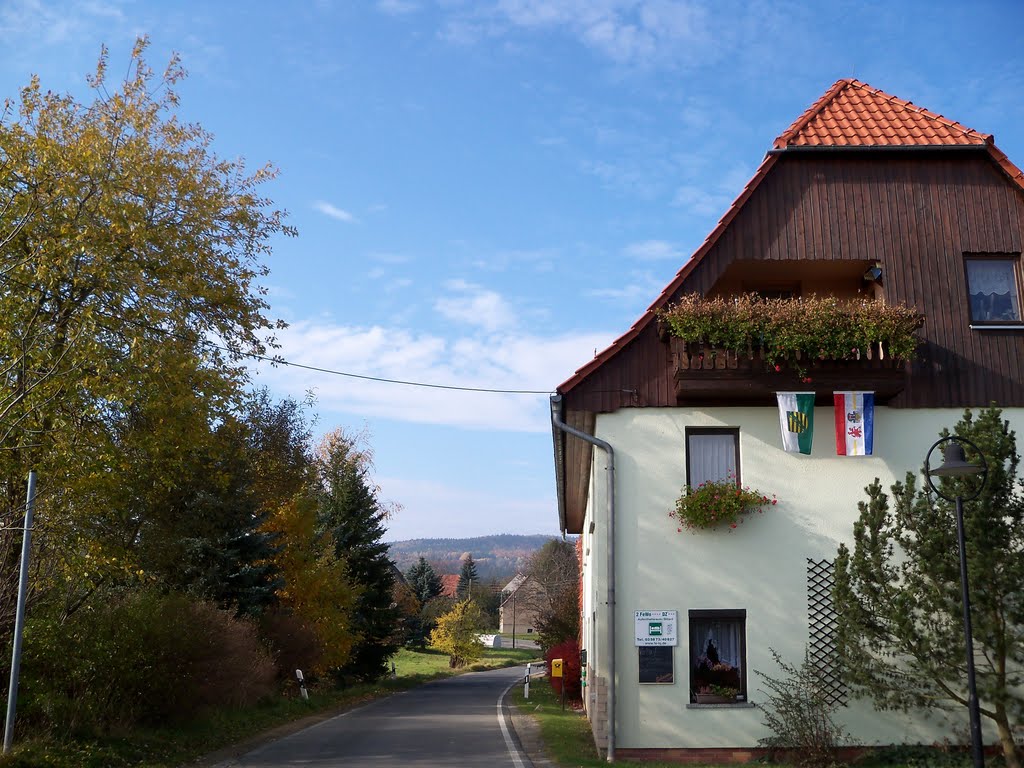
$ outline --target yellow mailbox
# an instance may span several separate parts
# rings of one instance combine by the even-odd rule
[[[563,677],[563,659],[553,659],[551,663],[551,670],[552,677]]]

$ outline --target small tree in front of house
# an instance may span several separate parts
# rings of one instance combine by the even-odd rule
[[[783,675],[777,678],[759,670],[753,670],[763,683],[761,690],[767,699],[760,705],[763,715],[763,722],[774,735],[758,740],[761,745],[772,750],[780,750],[798,765],[810,768],[825,768],[836,764],[836,748],[850,740],[842,725],[836,722],[835,716],[841,704],[831,692],[826,671],[810,657],[806,648],[800,666],[785,661],[773,648],[768,649]]]
[[[869,498],[859,504],[860,516],[854,527],[852,551],[841,544],[836,562],[835,602],[838,614],[837,648],[845,679],[855,694],[871,697],[878,710],[916,708],[960,710],[966,724],[967,684],[955,506],[920,489],[914,473],[908,473],[904,482],[891,487],[893,506],[877,480],[866,489]],[[1024,713],[1024,633],[1024,499],[1020,493],[1015,435],[997,407],[984,409],[975,418],[968,409],[952,433],[978,445],[988,465],[988,479],[977,498],[963,503],[980,714],[996,724],[1007,768],[1019,768],[1021,763],[1013,735]],[[942,478],[941,492],[951,498],[971,495],[980,478]],[[968,451],[967,461],[979,460]]]
[[[534,611],[540,646],[546,650],[557,644],[578,640],[580,630],[579,567],[576,550],[573,541],[550,540],[531,556],[526,572],[532,582],[524,588],[524,606]]]
[[[437,619],[437,624],[430,636],[430,646],[448,655],[450,667],[455,668],[464,666],[482,657],[484,647],[478,636],[483,618],[479,605],[467,599],[456,604],[452,610]]]

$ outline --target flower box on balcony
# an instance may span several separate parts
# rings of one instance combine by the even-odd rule
[[[777,390],[804,389],[855,388],[875,391],[880,401],[899,392],[905,387],[906,367],[918,344],[916,333],[924,317],[914,309],[866,301],[848,302],[831,297],[765,300],[752,295],[708,300],[692,294],[661,312],[661,337],[670,344],[679,400],[761,400]]]

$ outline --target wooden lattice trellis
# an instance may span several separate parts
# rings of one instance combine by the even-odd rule
[[[833,600],[834,574],[834,563],[830,560],[822,560],[818,561],[807,558],[807,582],[809,638],[808,647],[809,659],[819,668],[828,701],[833,704],[845,705],[847,700],[847,689],[840,676],[836,662],[836,644],[837,616]]]

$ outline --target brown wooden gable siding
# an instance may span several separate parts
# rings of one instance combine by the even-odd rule
[[[983,151],[928,151],[888,152],[865,150],[784,153],[711,250],[687,278],[679,292],[707,292],[733,260],[881,260],[887,300],[917,306],[926,316],[919,361],[915,361],[907,389],[890,404],[897,407],[956,407],[984,405],[993,401],[1005,406],[1024,406],[1024,331],[970,331],[963,259],[964,252],[1021,252],[1024,235],[1024,197]],[[605,412],[628,406],[675,406],[676,401],[669,356],[651,323],[634,340],[565,395],[566,409]]]

